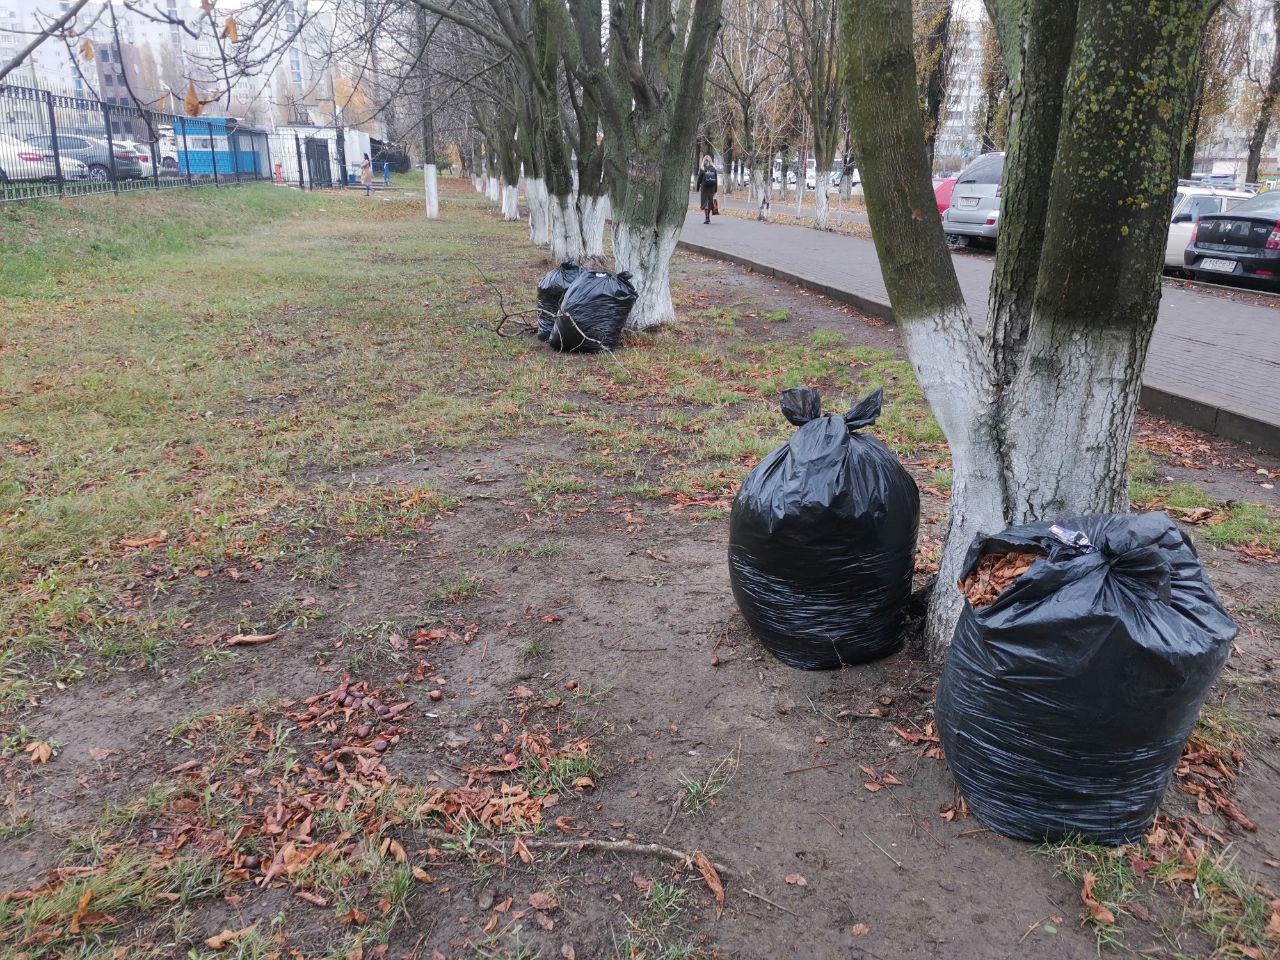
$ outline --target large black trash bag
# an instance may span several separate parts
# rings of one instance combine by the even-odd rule
[[[822,414],[819,391],[799,387],[781,393],[781,412],[800,429],[755,467],[734,499],[730,523],[729,566],[733,594],[750,628],[780,661],[800,669],[831,669],[887,656],[903,648],[906,604],[911,592],[919,513],[919,494],[915,482],[883,443],[857,431],[876,422],[882,407],[882,390],[878,389],[843,416]]]
[[[631,273],[625,272],[615,275],[606,272],[584,270],[566,292],[554,321],[554,328],[548,340],[550,347],[566,352],[595,352],[615,349],[637,296],[637,292],[630,282]]]
[[[1148,829],[1204,698],[1224,662],[1237,629],[1210,586],[1191,543],[1164,513],[1097,515],[1013,527],[996,536],[979,536],[967,553],[965,575],[988,553],[1039,552],[1045,555],[991,604],[976,611],[966,603],[949,649],[937,697],[937,721],[946,760],[972,812],[983,823],[1005,836],[1034,841],[1080,836],[1108,845],[1137,841]]]
[[[555,315],[559,312],[564,295],[572,284],[584,271],[574,260],[567,260],[551,270],[539,283],[537,290],[538,323],[537,336],[539,340],[546,341],[554,328]]]

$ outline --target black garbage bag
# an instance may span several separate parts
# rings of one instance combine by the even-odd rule
[[[539,340],[546,341],[554,328],[555,316],[559,311],[565,293],[572,284],[584,271],[574,260],[567,260],[551,270],[539,283],[537,290],[538,323],[537,336]]]
[[[637,296],[637,292],[630,282],[631,273],[625,272],[615,275],[606,272],[584,270],[566,292],[556,315],[554,328],[548,341],[553,348],[566,352],[595,352],[615,349]]]
[[[782,413],[801,429],[752,469],[734,500],[730,520],[729,571],[734,597],[750,628],[780,661],[800,669],[831,669],[887,656],[903,648],[906,604],[911,592],[919,513],[919,492],[913,479],[883,443],[857,431],[876,422],[882,407],[882,389],[878,389],[843,416],[822,414],[819,391],[797,387],[781,394]]]
[[[974,816],[1005,836],[1034,841],[1080,836],[1106,845],[1137,841],[1149,827],[1204,698],[1224,662],[1238,629],[1219,602],[1188,539],[1164,513],[1137,514],[1097,515],[1013,527],[996,536],[978,536],[965,559],[964,576],[988,553],[1037,552],[1044,555],[992,603],[976,611],[966,602],[949,650],[937,696],[937,721],[946,760]]]

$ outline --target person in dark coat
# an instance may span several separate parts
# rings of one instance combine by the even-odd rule
[[[704,223],[710,223],[710,218],[714,202],[714,198],[718,188],[718,175],[710,154],[702,157],[702,165],[698,175],[697,186],[700,196],[700,207],[704,213]]]

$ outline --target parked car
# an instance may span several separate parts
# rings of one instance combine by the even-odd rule
[[[56,179],[57,169],[52,156],[48,156],[41,150],[19,138],[8,134],[0,134],[0,183],[39,180]]]
[[[1245,191],[1221,188],[1190,181],[1180,181],[1175,197],[1168,234],[1164,266],[1181,270],[1184,265],[1184,255],[1191,238],[1195,223],[1201,216],[1229,211],[1241,202],[1250,198],[1252,193]]]
[[[1005,155],[1002,151],[981,155],[959,175],[952,189],[949,206],[942,215],[943,229],[949,241],[954,243],[967,242],[968,238],[980,238],[994,241],[998,234],[1001,185]]]
[[[944,214],[951,205],[951,198],[954,186],[957,181],[956,176],[939,180],[934,183],[934,189],[937,206],[940,215]]]
[[[1280,285],[1280,191],[1268,191],[1239,202],[1227,212],[1203,215],[1194,223],[1184,255],[1184,266],[1192,276],[1209,275],[1259,279],[1271,285]]]
[[[141,176],[148,179],[153,177],[153,164],[150,145],[131,140],[115,140],[114,145],[134,153],[142,171]]]
[[[101,182],[110,180],[113,167],[117,179],[137,179],[142,177],[142,169],[135,152],[118,145],[111,149],[105,139],[74,134],[58,134],[57,139],[57,149],[61,157],[70,157],[81,161],[87,166],[90,180]],[[26,142],[49,153],[54,149],[54,137],[50,135],[29,136]]]

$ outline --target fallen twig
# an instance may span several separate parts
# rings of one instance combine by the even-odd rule
[[[783,775],[787,775],[805,772],[820,769],[830,768],[838,765],[838,761],[824,763],[806,766],[783,771]]]
[[[660,844],[583,838],[564,840],[523,838],[523,845],[529,849],[590,850],[600,852],[655,856],[677,861],[683,866],[693,867],[695,854]],[[420,832],[425,837],[439,842],[465,843],[463,838],[442,830],[433,829]],[[469,842],[505,854],[512,852],[511,846],[500,841],[486,838],[477,838]],[[737,872],[718,862],[710,861],[717,872],[732,876]]]
[[[874,846],[897,866],[901,868],[903,867],[902,863],[895,858],[867,833],[863,831],[864,837]]]
[[[764,896],[754,892],[746,888],[742,888],[742,893],[748,896],[762,901],[799,919],[799,914],[792,910]]]

